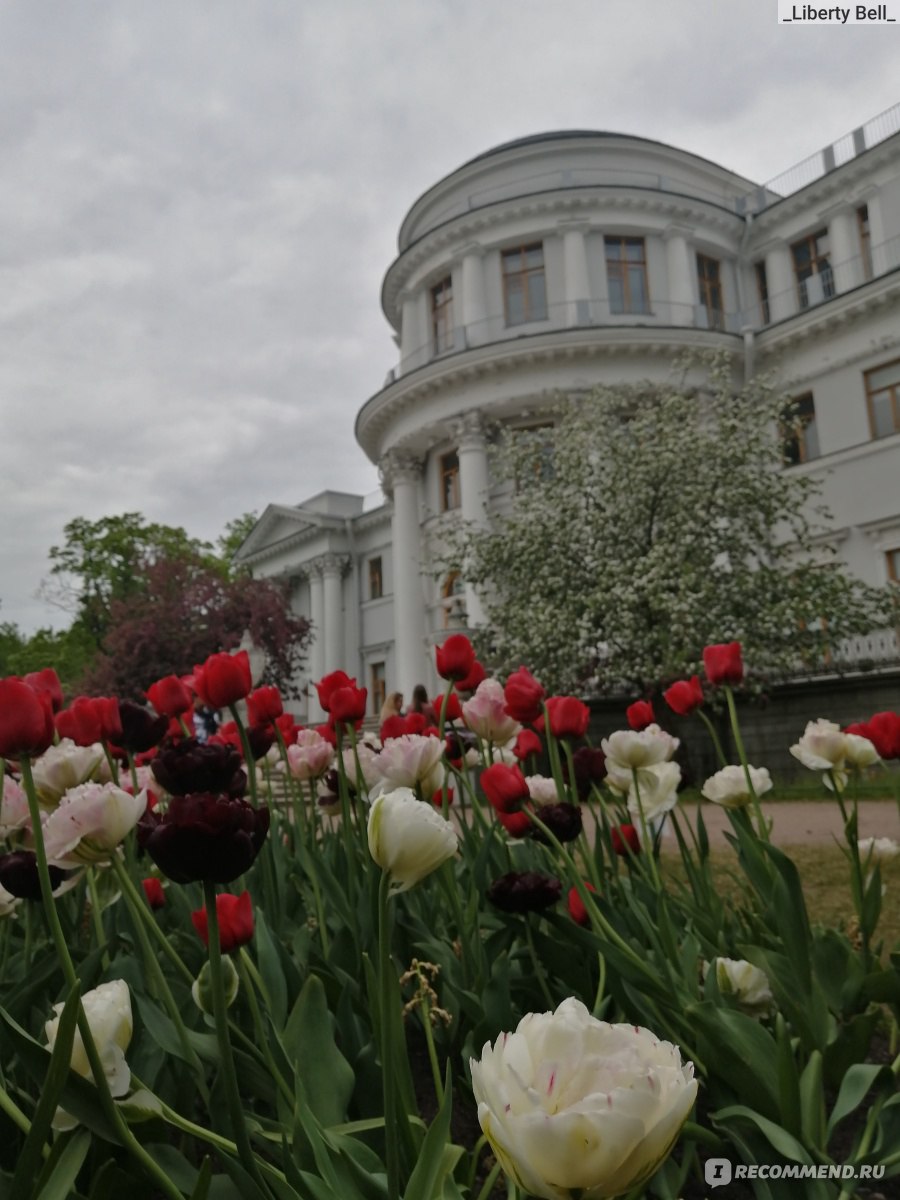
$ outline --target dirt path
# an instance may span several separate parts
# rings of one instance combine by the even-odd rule
[[[824,801],[790,801],[763,803],[762,808],[767,818],[773,821],[772,842],[784,846],[833,843],[835,838],[843,842],[843,823],[837,803]],[[860,837],[891,837],[900,843],[900,815],[897,804],[892,801],[864,800],[858,806]],[[702,807],[704,820],[712,845],[726,845],[723,831],[731,829],[725,810],[712,803],[704,803]],[[697,804],[679,805],[679,814],[682,820],[696,821]]]

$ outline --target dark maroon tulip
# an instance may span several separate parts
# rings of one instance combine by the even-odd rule
[[[585,800],[590,796],[592,785],[599,785],[605,777],[605,756],[602,750],[584,746],[577,749],[573,754],[574,780],[576,792],[580,800]],[[570,782],[567,760],[563,760],[562,766],[563,776],[567,783]]]
[[[493,881],[487,891],[488,899],[504,912],[523,914],[529,912],[541,911],[551,906],[559,900],[562,890],[561,882],[557,879],[534,871],[510,872]]]
[[[33,851],[19,850],[0,857],[0,883],[9,893],[18,898],[37,901],[41,899],[41,891],[36,856]],[[52,889],[56,889],[66,877],[67,872],[57,867],[49,866],[49,873]]]
[[[558,803],[542,806],[535,812],[538,818],[559,841],[564,843],[575,840],[582,831],[582,811],[579,805],[567,803]],[[548,841],[542,830],[535,825],[531,836],[538,841]]]
[[[165,875],[177,883],[208,881],[223,884],[232,882],[252,866],[268,833],[271,814],[266,806],[255,808],[242,799],[208,793],[172,797],[165,813],[147,812],[138,827],[138,842]]]
[[[247,778],[241,767],[241,755],[233,746],[221,744],[201,744],[194,738],[188,738],[165,748],[150,763],[155,778],[170,795],[186,795],[205,792],[227,794],[234,797],[241,797],[246,789]]]
[[[119,715],[122,733],[116,742],[120,747],[133,753],[142,753],[159,744],[168,730],[169,718],[163,715],[156,716],[147,708],[131,701],[119,700]]]

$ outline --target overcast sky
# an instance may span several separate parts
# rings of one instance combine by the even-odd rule
[[[68,619],[34,597],[67,520],[133,511],[214,540],[229,519],[270,502],[296,503],[329,486],[364,493],[377,487],[377,473],[353,441],[354,413],[380,387],[397,354],[379,304],[380,282],[395,252],[398,224],[418,194],[462,162],[505,140],[556,128],[594,128],[659,138],[763,182],[900,100],[898,27],[778,27],[775,0],[223,0],[0,0],[0,617],[27,631]]]

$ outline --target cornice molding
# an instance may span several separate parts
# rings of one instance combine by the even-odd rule
[[[840,294],[821,304],[797,314],[759,332],[756,336],[756,347],[760,356],[774,356],[814,338],[833,335],[835,331],[853,324],[879,310],[900,300],[900,268],[849,292]],[[860,351],[858,357],[869,357],[873,351],[870,343]],[[898,339],[893,339],[890,344],[896,344]]]
[[[699,197],[617,185],[557,190],[504,199],[470,213],[463,214],[428,232],[395,259],[387,271],[382,290],[382,307],[389,322],[397,329],[400,316],[398,299],[409,287],[411,278],[425,263],[446,251],[448,262],[460,257],[461,244],[471,251],[473,242],[483,246],[483,252],[495,247],[492,243],[484,244],[484,234],[490,235],[499,246],[504,239],[499,232],[502,226],[529,217],[546,218],[544,229],[535,229],[534,236],[562,236],[559,222],[572,221],[601,229],[603,221],[594,219],[613,208],[636,214],[650,214],[693,228],[700,226],[738,235],[744,223],[739,215]]]

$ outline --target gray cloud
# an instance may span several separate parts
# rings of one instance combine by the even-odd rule
[[[381,280],[395,250],[397,227],[413,200],[441,175],[501,141],[560,126],[620,130],[672,142],[763,181],[895,102],[895,50],[877,29],[779,29],[773,3],[636,0],[494,3],[400,0],[388,8],[365,0],[217,0],[157,0],[152,4],[39,0],[0,8],[0,493],[1,617],[29,629],[61,619],[32,598],[68,519],[134,510],[214,539],[229,518],[272,501],[294,503],[327,486],[370,492],[378,477],[352,439],[353,418],[397,357],[378,303]]]

